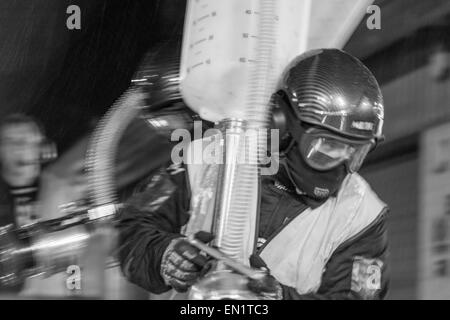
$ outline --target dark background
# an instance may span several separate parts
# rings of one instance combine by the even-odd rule
[[[135,1],[101,0],[40,0],[24,1],[1,0],[0,8],[0,117],[7,113],[23,111],[32,114],[42,121],[50,138],[57,142],[59,149],[63,151],[72,144],[95,123],[98,118],[129,85],[129,81],[144,54],[161,40],[181,38],[185,4],[184,0],[157,1],[139,0]],[[78,5],[81,9],[81,30],[67,30],[66,21],[69,16],[66,12],[68,5]]]

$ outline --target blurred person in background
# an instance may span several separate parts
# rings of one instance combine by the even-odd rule
[[[32,223],[37,219],[35,207],[38,189],[39,178],[41,171],[41,164],[42,146],[45,139],[43,131],[37,121],[27,115],[21,114],[13,114],[6,117],[0,124],[0,164],[1,168],[0,183],[0,196],[1,202],[0,221],[0,225],[12,224],[16,226],[23,226]]]
[[[340,50],[325,49],[311,51],[298,57],[287,67],[275,96],[274,120],[280,131],[280,170],[276,175],[262,178],[257,248],[250,260],[251,266],[269,269],[271,274],[262,281],[249,281],[249,289],[271,299],[380,299],[385,297],[388,287],[388,280],[386,219],[388,208],[377,196],[363,178],[357,173],[367,155],[382,138],[384,107],[380,88],[373,75],[359,60]],[[189,181],[197,181],[188,168],[168,168],[153,176],[129,202],[120,215],[119,257],[125,276],[132,282],[156,294],[166,293],[173,289],[178,292],[185,292],[201,277],[207,260],[198,249],[186,241],[183,231],[194,219],[190,219],[191,198],[198,188]],[[208,242],[213,238],[210,234],[202,234],[201,242]],[[164,191],[164,201],[155,200],[160,191]]]
[[[44,134],[38,122],[29,116],[22,114],[11,114],[3,119],[0,124],[0,226],[11,226],[14,228],[24,226],[32,223],[37,220],[36,204],[41,166],[42,145],[44,141]],[[23,283],[7,290],[16,293],[22,289]],[[6,291],[5,287],[0,290]]]
[[[74,201],[84,197],[86,188],[83,175],[78,173],[83,169],[83,162],[78,159],[65,164],[64,172],[71,178],[67,178],[60,173],[64,170],[54,164],[43,168],[43,164],[55,158],[56,153],[54,145],[48,141],[42,127],[38,121],[27,115],[16,113],[5,117],[0,123],[0,164],[1,168],[0,183],[0,226],[10,226],[14,228],[22,228],[39,221],[57,218],[64,214],[60,208],[63,204]],[[67,294],[66,282],[67,277],[65,273],[44,279],[39,277],[26,279],[17,285],[7,289],[2,287],[1,291],[28,296],[63,296]]]

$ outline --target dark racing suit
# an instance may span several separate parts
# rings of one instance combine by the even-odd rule
[[[140,286],[153,293],[159,294],[171,289],[164,282],[160,274],[161,258],[170,241],[180,236],[180,229],[189,221],[190,193],[186,171],[180,170],[173,172],[169,170],[161,170],[142,184],[120,215],[119,231],[120,237],[119,257],[124,274],[131,282]],[[353,290],[355,271],[354,265],[355,257],[367,257],[382,260],[381,281],[380,289],[370,298],[385,298],[388,286],[386,218],[386,207],[376,220],[354,237],[340,245],[332,254],[325,267],[318,290],[300,295],[295,288],[283,285],[283,298],[296,300],[305,299],[359,299],[368,297]],[[281,174],[276,177],[266,178],[262,180],[258,238],[266,240],[266,244],[298,215],[302,214],[308,207],[314,209],[323,203],[298,195],[289,188],[287,180]]]

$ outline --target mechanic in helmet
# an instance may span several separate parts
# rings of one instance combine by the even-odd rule
[[[270,276],[263,281],[249,281],[249,287],[263,296],[274,299],[380,299],[385,297],[388,285],[386,218],[387,207],[357,173],[367,155],[382,138],[383,102],[379,86],[370,71],[359,60],[344,52],[333,48],[308,52],[296,58],[286,69],[274,98],[275,105],[273,115],[275,127],[280,129],[280,169],[277,174],[263,178],[258,231],[258,246],[251,259],[252,266],[270,269]],[[177,188],[159,208],[129,206],[122,214],[120,228],[121,250],[119,254],[124,272],[130,281],[154,293],[162,293],[172,289],[181,292],[186,291],[200,276],[206,259],[184,239],[181,230],[189,221],[190,196],[188,183],[184,172],[178,172],[169,178]],[[206,236],[202,240],[206,242],[212,239]]]

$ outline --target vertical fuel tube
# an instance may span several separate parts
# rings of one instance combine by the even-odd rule
[[[258,188],[261,153],[266,150],[266,141],[257,134],[267,129],[270,105],[270,98],[276,87],[277,80],[284,68],[292,58],[302,53],[306,47],[308,19],[310,12],[310,0],[190,0],[187,5],[180,72],[180,86],[184,101],[205,120],[216,122],[222,137],[222,162],[219,167],[212,229],[216,236],[215,244],[226,254],[246,264],[253,248],[256,226],[257,209],[259,200]]]

